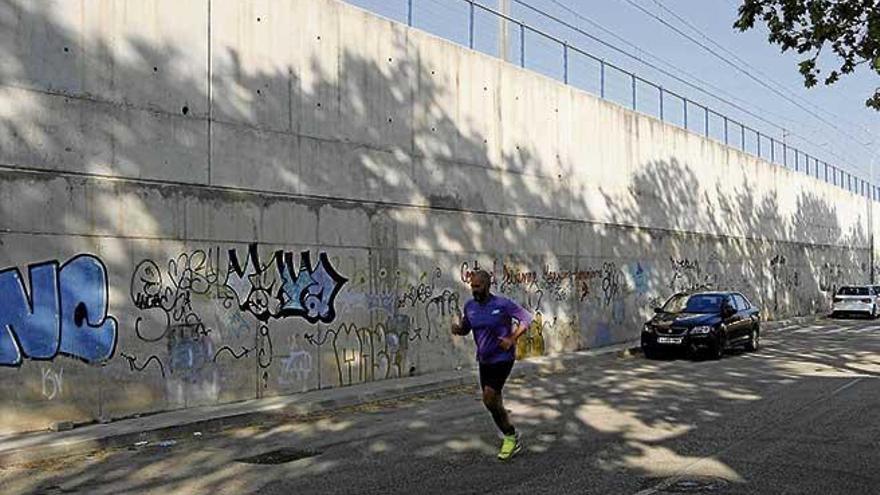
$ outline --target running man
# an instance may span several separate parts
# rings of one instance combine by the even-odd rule
[[[483,270],[475,271],[470,280],[473,298],[464,305],[464,316],[454,314],[451,329],[453,334],[463,336],[472,331],[477,348],[477,358],[479,365],[479,374],[483,403],[491,414],[495,423],[504,436],[498,458],[506,461],[522,450],[520,438],[510,420],[502,399],[502,390],[514,364],[517,339],[526,332],[533,316],[513,301],[504,297],[491,294],[489,290],[491,278],[489,273]],[[512,319],[517,321],[515,328]]]

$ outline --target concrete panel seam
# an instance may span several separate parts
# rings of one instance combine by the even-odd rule
[[[52,91],[6,83],[1,83],[0,88],[5,87],[27,92],[49,96],[62,98],[95,104],[118,109],[131,110],[137,110],[151,113],[155,115],[168,116],[194,121],[206,121],[209,117],[206,115],[200,115],[188,109],[186,114],[175,112],[169,112],[163,109],[151,106],[136,105],[128,102],[108,100],[85,94],[73,94],[57,91]]]
[[[427,211],[439,211],[527,220],[550,221],[574,225],[591,225],[635,230],[637,232],[661,232],[715,239],[738,240],[770,242],[807,246],[836,247],[853,247],[849,245],[843,245],[812,243],[801,243],[797,241],[749,236],[736,236],[728,234],[716,234],[658,227],[648,227],[635,225],[539,215],[530,215],[511,213],[500,211],[470,209],[421,204],[381,201],[377,200],[360,200],[342,197],[287,193],[223,186],[152,179],[144,179],[69,171],[45,170],[4,164],[0,164],[0,171],[7,170],[28,173],[35,175],[50,175],[54,177],[71,177],[100,180],[111,182],[171,187],[184,187],[259,195],[261,199],[272,198],[281,198],[323,201],[329,201],[358,206],[369,205],[375,207],[403,208]],[[855,249],[870,249],[866,246]]]

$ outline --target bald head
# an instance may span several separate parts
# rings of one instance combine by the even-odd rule
[[[470,279],[470,283],[474,299],[480,303],[484,303],[489,297],[489,288],[491,280],[491,275],[486,271],[481,269],[474,272],[473,273]]]
[[[480,269],[473,272],[472,277],[472,281],[474,278],[478,278],[488,286],[491,282],[491,276],[486,270]]]

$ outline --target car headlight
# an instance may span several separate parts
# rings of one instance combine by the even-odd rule
[[[647,324],[645,324],[643,328],[643,331],[650,334],[654,333],[654,329],[651,325]]]
[[[709,326],[698,326],[696,327],[695,327],[690,330],[690,334],[694,335],[699,334],[706,334],[711,333],[713,327]]]

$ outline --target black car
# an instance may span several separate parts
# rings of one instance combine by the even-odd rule
[[[726,349],[740,345],[751,351],[758,350],[760,335],[760,310],[739,292],[697,292],[695,293],[678,293],[669,298],[661,308],[655,308],[655,316],[645,324],[641,334],[641,346],[646,357],[653,358],[660,352],[668,350],[683,350],[693,354],[705,354],[714,359],[719,359]]]

